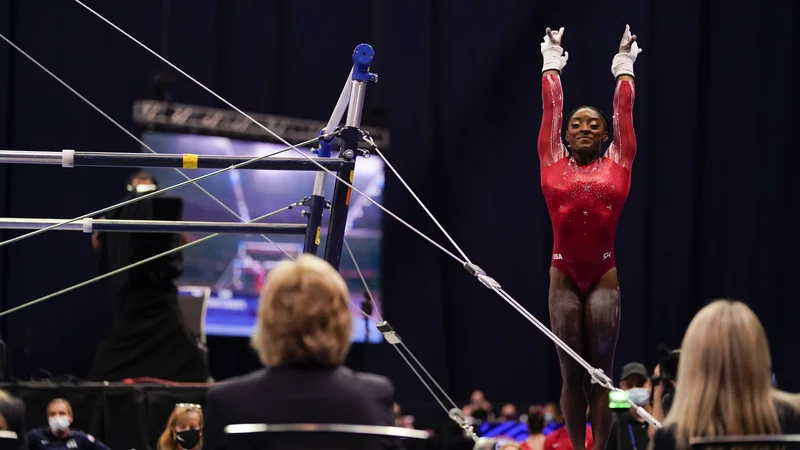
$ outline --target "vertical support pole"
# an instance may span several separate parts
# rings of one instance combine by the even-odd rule
[[[355,158],[358,153],[358,145],[362,138],[360,127],[366,87],[369,81],[377,82],[377,75],[369,72],[369,67],[374,59],[374,50],[367,44],[360,44],[354,49],[353,58],[352,85],[345,127],[339,134],[343,142],[339,157],[348,160]],[[338,270],[340,265],[347,217],[352,189],[338,180],[336,180],[332,202],[324,258],[329,263]],[[353,171],[339,171],[336,176],[352,184],[354,175]]]
[[[308,217],[307,227],[304,242],[303,253],[308,253],[316,255],[320,243],[322,216],[325,204],[324,191],[328,173],[321,171],[316,173],[312,196],[307,200],[306,205],[309,209],[305,212]]]

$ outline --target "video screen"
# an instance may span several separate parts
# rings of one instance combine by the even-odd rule
[[[185,270],[178,282],[181,296],[208,296],[205,324],[206,335],[250,337],[252,333],[256,317],[259,293],[271,268],[286,257],[276,246],[292,256],[303,253],[303,235],[267,235],[275,244],[258,235],[222,234],[212,239],[184,250]],[[243,168],[229,171],[201,180],[199,184],[246,221],[279,209],[311,195],[315,176],[314,171],[268,171]],[[372,295],[376,309],[382,310],[380,274],[382,251],[382,212],[359,194],[352,192],[345,236]],[[270,143],[254,142],[202,135],[149,131],[143,134],[143,141],[158,153],[175,154],[261,156],[282,150],[286,146]],[[343,247],[339,272],[347,282],[351,295],[351,309],[354,323],[352,342],[382,342],[382,335],[360,310],[366,291],[347,249]],[[171,191],[168,195],[181,197],[184,203],[183,221],[240,222],[237,218],[194,185],[188,185]],[[353,185],[381,204],[384,184],[384,164],[378,157],[357,159]],[[162,189],[186,180],[172,168],[148,168]],[[306,207],[297,207],[264,219],[262,223],[307,223],[306,217],[300,214]],[[322,256],[325,248],[329,213],[326,209],[323,216],[321,239],[317,255]],[[192,179],[219,169],[184,169]],[[324,196],[331,202],[335,180],[329,175]],[[285,158],[304,158],[291,148],[275,156]],[[187,233],[190,241],[207,235]],[[299,148],[304,154],[315,157],[309,148]],[[371,314],[377,318],[377,310]]]

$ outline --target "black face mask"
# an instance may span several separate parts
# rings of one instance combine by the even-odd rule
[[[183,431],[176,433],[176,440],[181,448],[188,450],[193,449],[198,443],[200,439],[201,435],[200,430],[194,429]]]

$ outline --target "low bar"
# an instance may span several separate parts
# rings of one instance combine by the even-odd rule
[[[251,160],[257,156],[202,155],[190,154],[156,154],[113,152],[82,152],[70,150],[55,151],[0,150],[0,163],[12,164],[60,165],[64,167],[125,167],[148,168],[154,167],[196,169],[222,169]],[[239,169],[262,170],[317,171],[320,167],[305,158],[286,158],[268,157],[244,166]],[[311,158],[330,171],[353,170],[356,163],[340,158]]]
[[[305,235],[307,224],[257,223],[185,221],[128,220],[90,219],[85,219],[57,227],[53,230],[72,231],[82,231],[90,234],[95,231],[110,232],[174,233],[185,232],[210,233],[246,234],[262,234]],[[7,218],[0,218],[0,229],[34,230],[61,223],[68,219]]]

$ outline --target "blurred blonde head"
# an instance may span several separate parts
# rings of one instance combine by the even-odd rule
[[[521,448],[519,444],[515,442],[509,442],[502,444],[502,446],[498,449],[501,450],[520,450],[520,448]]]
[[[331,265],[316,256],[305,254],[298,257],[296,261],[283,261],[270,271],[260,297],[257,323],[251,343],[265,366],[269,367],[297,363],[309,363],[325,365],[338,365],[343,363],[349,349],[352,330],[352,318],[349,308],[349,294],[345,281]]]
[[[0,390],[0,402],[6,402],[11,400],[12,396],[7,392],[1,389]],[[0,412],[0,431],[7,431],[8,427],[7,422],[4,416]]]
[[[771,360],[766,333],[760,321],[750,308],[741,302],[724,300],[717,300],[704,307],[692,320],[683,338],[674,400],[669,414],[664,422],[664,426],[674,426],[677,448],[687,449],[691,438],[701,436],[742,435],[780,433],[780,424],[774,401],[784,395],[775,391],[771,384]]]

